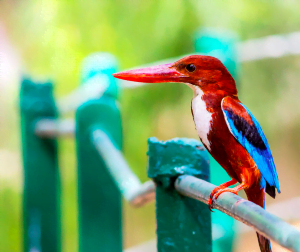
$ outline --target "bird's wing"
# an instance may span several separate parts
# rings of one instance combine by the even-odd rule
[[[261,127],[258,122],[248,109],[244,105],[238,101],[228,96],[228,97],[223,98],[221,105],[222,109],[227,125],[229,129],[232,134],[236,139],[248,152],[253,159],[261,173],[263,178],[267,181],[266,190],[271,196],[275,197],[275,186],[277,190],[280,194],[280,190],[277,172],[271,152],[266,138]]]

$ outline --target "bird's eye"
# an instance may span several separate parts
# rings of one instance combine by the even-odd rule
[[[189,64],[187,65],[186,66],[186,70],[189,72],[194,72],[196,68],[194,64]]]

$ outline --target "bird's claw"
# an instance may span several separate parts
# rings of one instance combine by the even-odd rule
[[[213,209],[213,205],[215,200],[214,197],[214,196],[216,192],[212,192],[209,196],[208,203],[209,210],[212,212],[215,212],[211,209]]]
[[[213,209],[212,211],[214,202],[216,200],[215,195],[221,188],[219,187],[215,187],[217,188],[214,188],[211,192],[209,196],[208,205],[210,211],[213,212]]]
[[[209,196],[208,203],[209,210],[212,212],[213,206],[215,201],[219,196],[221,194],[224,192],[231,192],[237,194],[237,192],[244,188],[245,188],[245,184],[242,183],[240,186],[233,188],[228,188],[228,186],[230,186],[238,182],[237,180],[233,179],[216,187],[212,190]]]
[[[221,189],[213,191],[212,191],[209,197],[208,204],[210,211],[213,212],[212,210],[213,208],[214,201],[218,199],[217,198],[223,193],[226,192],[230,192],[234,194],[238,195],[237,191],[236,189],[228,188],[223,188],[225,189]]]

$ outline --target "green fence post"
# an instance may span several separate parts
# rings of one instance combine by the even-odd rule
[[[216,57],[216,58],[220,59],[235,79],[237,80],[239,67],[237,51],[237,43],[238,39],[236,34],[228,31],[213,29],[206,28],[198,31],[195,36],[195,51],[200,53],[205,54]]]
[[[117,84],[117,80],[111,75],[116,72],[118,64],[115,57],[109,53],[101,52],[97,52],[90,55],[83,60],[81,70],[81,85],[85,85],[92,82],[99,83],[99,85],[104,85],[106,89],[105,93],[115,98],[117,98],[119,91]],[[103,83],[103,80],[106,80],[105,83]]]
[[[231,32],[212,29],[202,29],[196,33],[195,42],[195,48],[196,52],[213,56],[221,60],[235,79],[238,85],[238,71],[239,69],[237,57],[237,36]],[[216,209],[212,215],[213,230],[214,234],[213,251],[218,252],[222,251],[227,252],[232,251],[233,247],[234,233],[234,219],[217,210]],[[211,175],[211,182],[216,185],[223,183],[231,179],[222,167],[210,156],[211,169],[210,167]]]
[[[98,74],[106,74],[109,79],[109,88],[101,98],[89,101],[80,106],[76,113],[76,137],[78,164],[78,183],[79,217],[79,252],[97,252],[101,251],[118,252],[122,252],[121,197],[120,191],[111,176],[102,158],[96,149],[92,140],[92,133],[95,128],[100,129],[107,134],[118,149],[122,149],[122,132],[120,112],[116,101],[117,87],[114,79],[111,75],[115,70],[116,66],[113,67],[111,58],[103,57],[100,61],[99,57],[95,62],[101,62],[100,66],[91,65],[91,71],[98,70],[89,74],[87,70],[86,76],[93,78]],[[107,65],[110,69],[105,69]]]
[[[40,251],[47,252],[58,252],[61,250],[60,237],[60,187],[57,154],[57,141],[54,139],[47,139],[36,136],[34,128],[36,121],[42,118],[57,119],[57,113],[53,96],[53,88],[51,83],[35,83],[28,79],[23,79],[21,86],[20,97],[21,128],[22,136],[23,159],[24,173],[23,217],[24,252]]]
[[[207,205],[193,199],[181,196],[174,188],[174,182],[179,175],[185,174],[194,176],[209,181],[209,164],[207,154],[202,144],[196,140],[188,139],[173,139],[165,142],[159,141],[155,138],[148,139],[148,153],[149,159],[148,176],[156,181],[156,207],[157,229],[157,242],[158,252],[212,252],[211,229],[211,215]]]

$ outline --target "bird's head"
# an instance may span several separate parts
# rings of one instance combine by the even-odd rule
[[[196,55],[192,55],[183,58],[173,63],[126,71],[113,74],[114,77],[121,79],[130,81],[150,83],[171,82],[177,82],[191,84],[190,86],[197,86],[204,91],[212,91],[219,90],[224,91],[230,95],[236,95],[237,93],[236,86],[234,80],[222,62],[216,58],[210,56]]]

